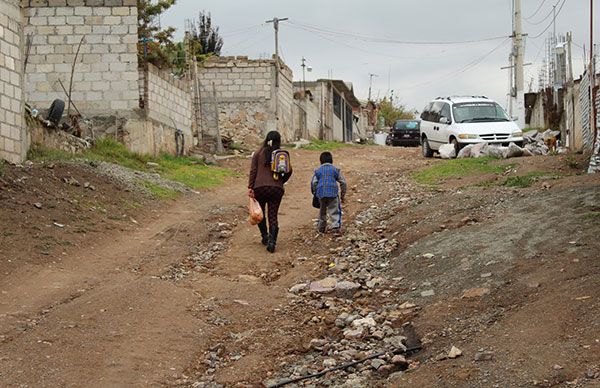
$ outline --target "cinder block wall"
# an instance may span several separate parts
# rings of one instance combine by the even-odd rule
[[[279,104],[278,112],[277,129],[287,141],[294,140],[294,118],[292,113],[294,104],[293,97],[293,77],[291,69],[284,65],[280,68],[279,87],[277,90],[278,106]]]
[[[66,102],[67,98],[60,85],[60,79],[68,90],[74,58],[79,44],[83,40],[73,74],[72,99],[82,113],[86,115],[103,115],[121,112],[125,115],[131,115],[134,109],[138,107],[137,14],[136,0],[23,0],[21,4],[25,18],[25,34],[31,36],[32,43],[29,53],[26,75],[26,100],[40,109],[46,109],[54,99],[59,98]]]
[[[184,153],[193,145],[193,137],[191,129],[193,116],[191,88],[188,81],[175,79],[168,71],[159,69],[150,64],[139,69],[139,87],[140,97],[143,102],[143,120],[133,120],[126,126],[125,143],[132,151],[155,154],[162,152],[174,153],[176,149],[175,133],[177,128],[182,130],[185,139],[184,144]]]
[[[292,96],[291,70],[284,66],[284,71],[289,72],[286,76],[280,76],[280,86],[282,90],[278,97],[275,86],[275,60],[253,60],[243,56],[236,57],[217,57],[209,59],[199,70],[202,110],[201,129],[204,135],[216,136],[216,120],[215,116],[218,112],[219,127],[222,134],[231,138],[236,142],[248,145],[258,144],[269,130],[280,130],[286,141],[291,139],[292,125],[286,126],[290,121],[292,114]],[[279,112],[280,116],[285,118],[277,121],[276,110],[276,98],[283,100]],[[284,92],[290,95],[288,100],[283,96]],[[216,95],[216,102],[213,94],[213,84]]]
[[[22,17],[18,1],[14,0],[0,0],[0,158],[15,163],[23,161],[27,153],[29,140],[23,124],[23,97],[22,93],[23,79],[22,71],[23,67],[23,60],[21,44],[23,37]]]

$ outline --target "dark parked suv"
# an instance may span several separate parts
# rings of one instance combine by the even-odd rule
[[[394,124],[388,136],[387,143],[392,146],[405,145],[409,145],[418,146],[420,143],[420,124],[418,120],[397,120]]]

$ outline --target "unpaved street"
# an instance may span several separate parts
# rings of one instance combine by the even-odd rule
[[[165,201],[136,201],[136,195],[82,168],[58,166],[53,170],[36,165],[29,169],[13,167],[2,176],[0,242],[0,380],[3,386],[259,386],[313,373],[383,351],[383,356],[305,382],[314,386],[550,386],[554,385],[591,386],[600,382],[599,246],[600,181],[597,176],[580,175],[557,156],[492,162],[504,166],[501,174],[481,174],[436,182],[433,186],[417,184],[409,173],[444,162],[422,159],[418,149],[353,146],[334,151],[334,162],[342,168],[349,183],[344,236],[317,235],[312,222],[317,213],[310,205],[309,180],[319,158],[316,151],[292,150],[295,172],[287,188],[280,215],[281,231],[276,253],[268,254],[260,244],[258,230],[245,222],[247,158],[229,160],[226,165],[240,173],[218,188]],[[343,295],[289,288],[330,277],[355,283],[361,287]],[[393,362],[388,338],[411,335],[422,345],[406,355],[407,363]],[[75,198],[73,187],[61,187],[60,179],[67,173],[81,180],[93,180],[97,192]],[[540,174],[531,187],[511,189],[500,184],[507,176],[534,171]],[[463,354],[450,360],[446,355],[454,345]],[[374,319],[363,327],[346,318]],[[38,201],[55,205],[39,209],[31,205]]]

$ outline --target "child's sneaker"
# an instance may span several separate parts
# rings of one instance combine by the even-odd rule
[[[341,228],[333,228],[332,227],[331,232],[334,236],[340,236],[342,235]]]

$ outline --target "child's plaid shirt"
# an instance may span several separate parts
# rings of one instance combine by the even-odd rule
[[[341,173],[340,169],[329,163],[324,163],[314,173],[311,183],[311,190],[319,199],[324,198],[337,198],[340,190],[341,190],[341,198],[345,197],[347,186],[345,179]],[[338,190],[338,182],[340,187]]]

